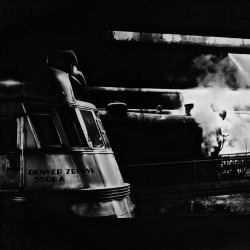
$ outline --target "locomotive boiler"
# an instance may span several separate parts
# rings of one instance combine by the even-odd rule
[[[188,111],[188,108],[193,105],[186,105],[186,113],[171,111],[161,110],[161,106],[154,110],[133,110],[127,109],[126,103],[118,102],[112,102],[104,109],[99,109],[100,117],[108,135],[122,174],[125,180],[131,184],[131,192],[136,204],[137,215],[141,216],[155,215],[159,216],[161,211],[170,199],[178,199],[198,194],[197,187],[208,188],[218,181],[218,172],[220,168],[220,159],[218,162],[218,155],[220,151],[220,143],[214,152],[213,156],[208,157],[204,152],[202,147],[203,137],[202,129],[195,119]]]
[[[193,117],[187,115],[163,113],[157,112],[157,110],[151,112],[139,111],[141,110],[133,111],[128,110],[126,113],[122,110],[122,103],[113,103],[106,109],[99,109],[100,116],[109,137],[111,144],[116,156],[117,160],[121,166],[135,164],[148,164],[175,161],[182,161],[202,158],[203,154],[201,146],[203,140],[202,135],[202,130]],[[112,114],[112,109],[116,109],[121,109],[120,114]],[[120,115],[123,111],[124,115]],[[120,108],[115,107],[120,105]]]
[[[0,81],[0,188],[2,208],[8,208],[7,204],[22,203],[29,204],[33,210],[50,211],[57,213],[65,212],[71,214],[75,214],[84,217],[102,217],[106,216],[119,217],[133,217],[134,207],[130,197],[130,185],[124,182],[101,120],[95,106],[86,99],[85,80],[78,68],[76,57],[72,51],[65,51],[59,55],[70,60],[57,60],[52,56],[47,56],[45,65],[33,64],[22,65],[20,71],[3,75]]]

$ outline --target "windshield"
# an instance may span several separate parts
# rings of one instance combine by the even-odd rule
[[[88,132],[89,139],[94,147],[96,148],[100,148],[104,147],[104,143],[103,142],[102,137],[99,131],[96,123],[92,113],[91,111],[84,110],[80,110],[81,113],[86,127]]]

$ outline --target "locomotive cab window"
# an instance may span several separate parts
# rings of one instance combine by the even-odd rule
[[[94,148],[102,148],[104,147],[104,143],[103,142],[102,137],[99,131],[93,115],[91,111],[84,110],[80,110],[82,117],[86,127],[89,139],[91,142]]]
[[[18,141],[17,143],[18,138],[17,134],[18,128],[17,120],[14,118],[0,118],[0,148],[17,148],[17,147]]]
[[[111,148],[107,135],[101,120],[99,116],[98,111],[95,111],[96,118],[98,126],[102,134],[102,136],[105,142],[107,148]]]
[[[57,110],[65,133],[70,147],[88,147],[88,145],[82,129],[74,109],[59,109]]]
[[[35,129],[38,139],[41,144],[41,146],[60,146],[61,144],[60,138],[53,119],[52,115],[48,114],[31,114],[30,117],[32,123]]]

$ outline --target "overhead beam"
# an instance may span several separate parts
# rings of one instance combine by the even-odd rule
[[[244,48],[250,48],[250,39],[242,38],[221,37],[207,36],[189,35],[175,34],[153,33],[136,32],[124,31],[112,31],[111,39],[118,41],[141,42],[159,43],[164,44],[164,43],[169,44],[193,45],[209,46],[218,47]]]

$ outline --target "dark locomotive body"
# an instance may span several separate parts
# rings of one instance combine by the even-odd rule
[[[104,109],[100,109],[99,111],[102,122],[108,135],[122,174],[125,181],[131,183],[131,193],[137,207],[136,211],[138,216],[158,215],[162,209],[169,200],[198,195],[197,188],[198,186],[205,189],[214,185],[218,180],[218,172],[221,162],[217,160],[219,156],[207,157],[202,148],[203,139],[202,130],[200,126],[190,114],[173,114],[169,111],[162,111],[154,110],[146,111],[140,110],[134,111],[126,110],[126,105],[116,102]]]
[[[117,160],[121,166],[135,164],[148,164],[173,161],[181,161],[202,158],[203,156],[201,147],[202,141],[202,130],[192,117],[184,115],[154,114],[139,112],[127,112],[126,116],[120,117],[113,116],[106,111],[100,111],[100,117],[102,120],[108,135]]]

